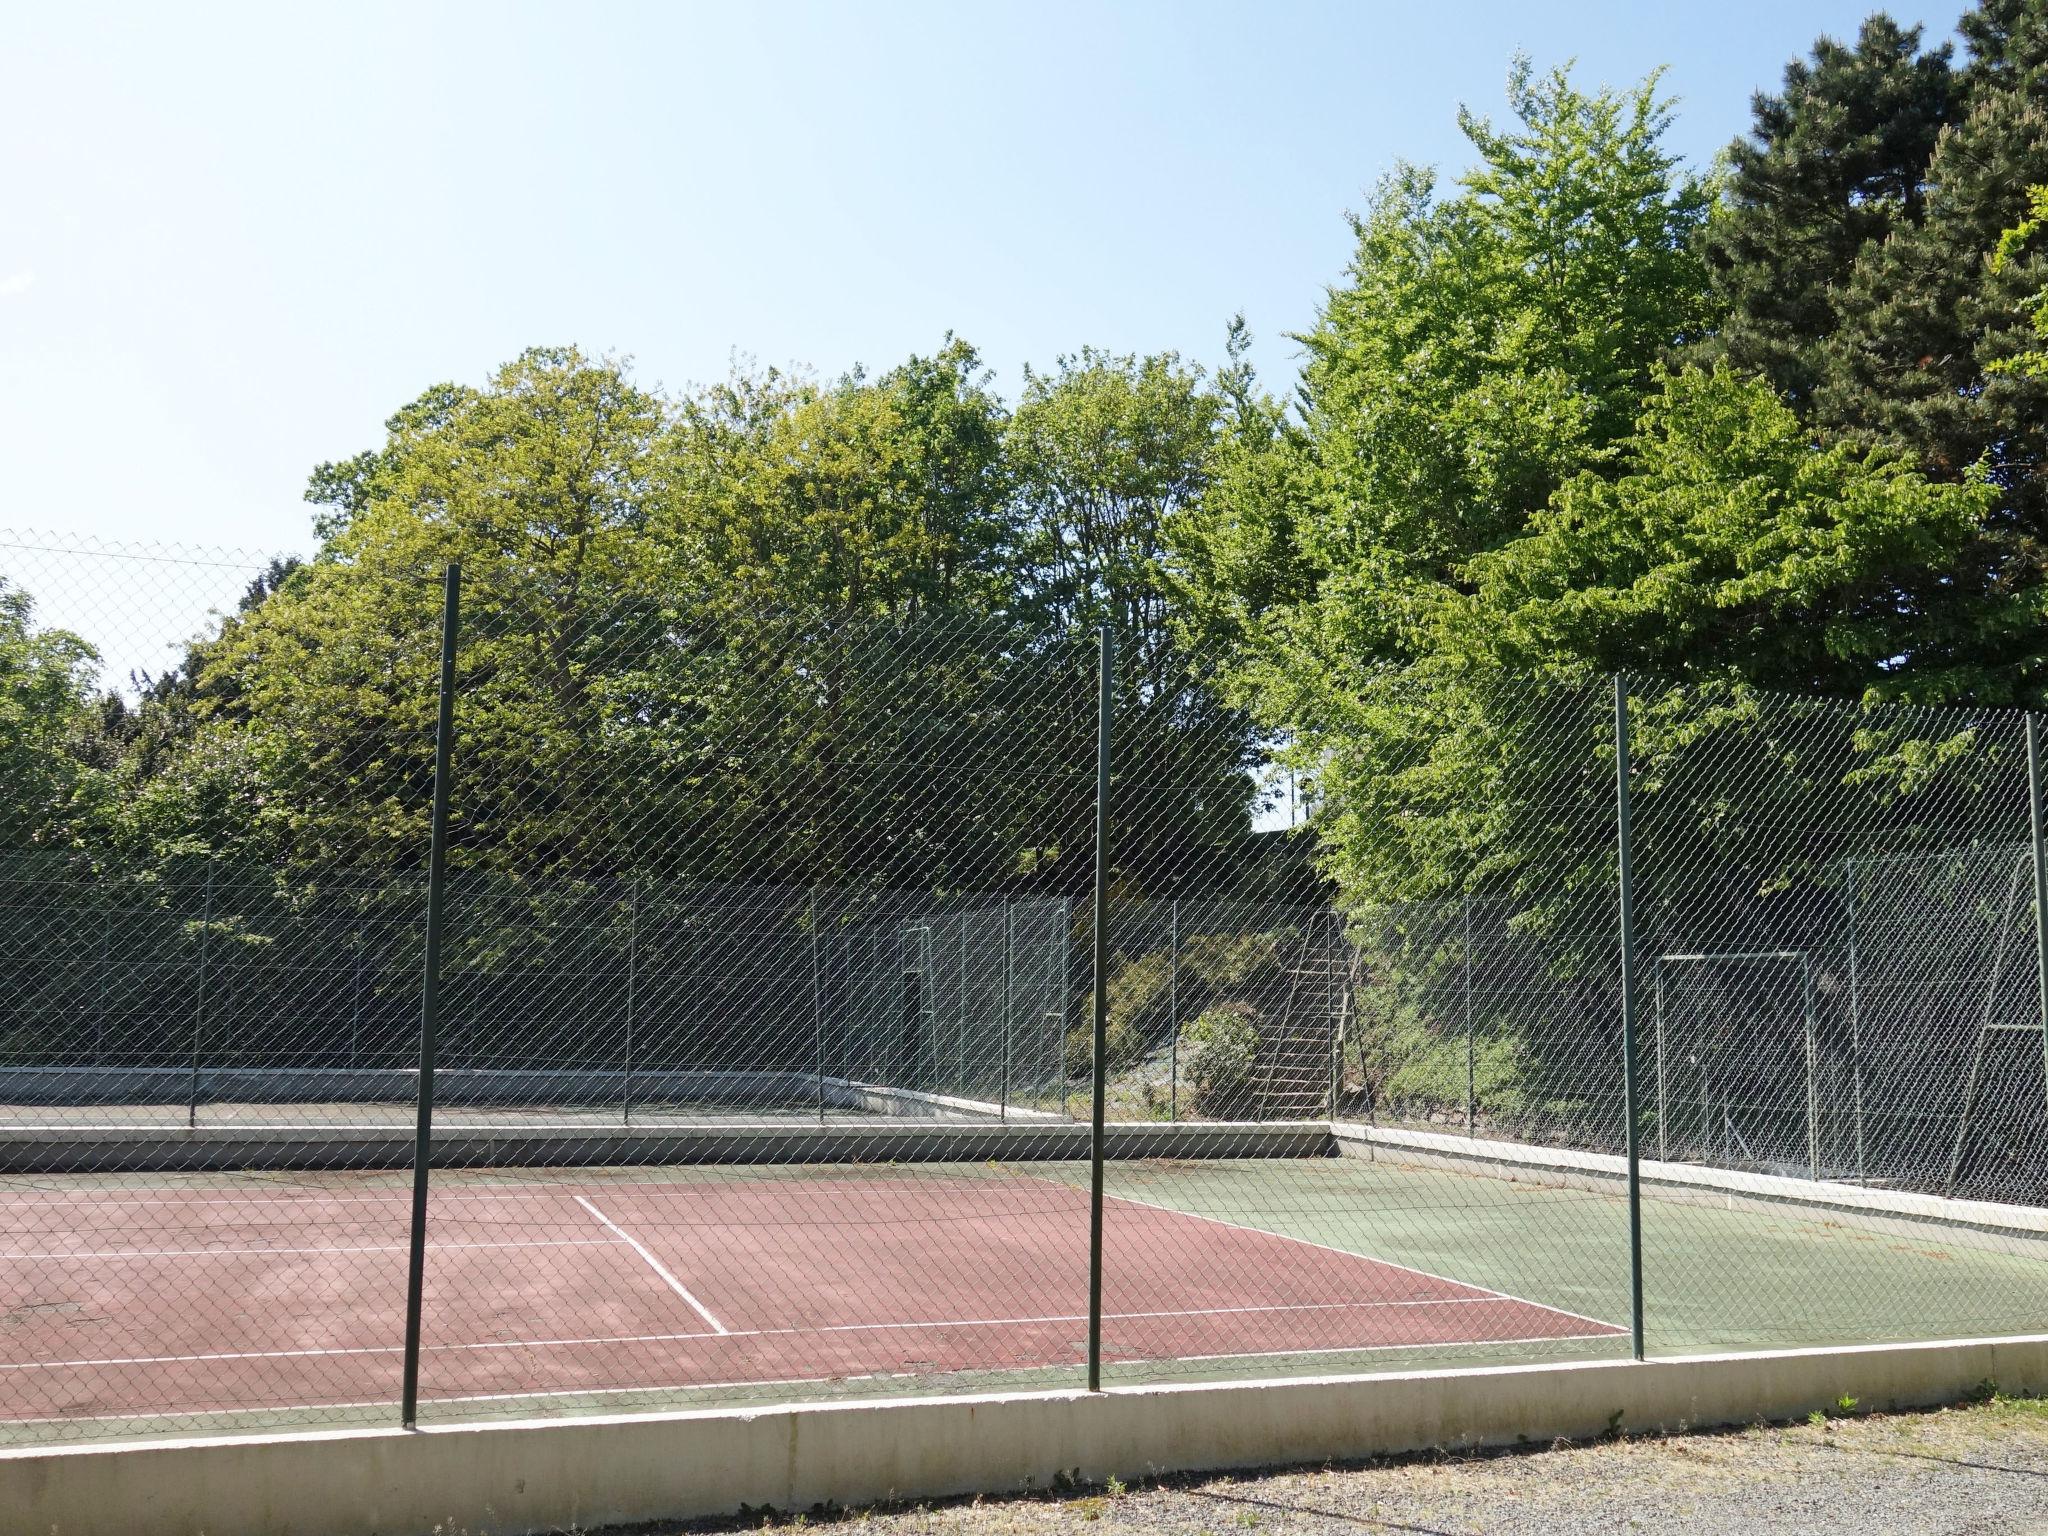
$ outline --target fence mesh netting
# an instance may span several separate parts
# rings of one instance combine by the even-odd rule
[[[0,1425],[15,1440],[393,1419],[405,1389],[408,1263],[424,1256],[415,1378],[421,1416],[434,1419],[917,1391],[1126,1381],[1629,1354],[1632,1312],[1626,1152],[1641,1152],[1645,1338],[1653,1352],[2031,1331],[2048,1297],[2037,1216],[2048,1181],[2035,864],[2023,716],[1784,698],[1733,685],[1612,680],[1365,673],[1342,718],[1287,721],[1228,651],[1140,604],[1116,613],[1104,690],[1101,638],[1064,615],[975,615],[940,601],[883,611],[743,607],[590,547],[466,561],[457,606],[437,1007],[423,1006],[446,570],[430,549],[287,562],[0,536],[0,955]],[[1634,1016],[1624,1018],[1618,748],[1627,747]],[[1305,826],[1277,814],[1276,766],[1303,776]],[[414,1172],[427,1045],[433,1046],[427,1178]],[[1103,1118],[1100,1247],[1092,1240],[1096,1113]],[[1095,838],[1104,722],[1110,835]]]

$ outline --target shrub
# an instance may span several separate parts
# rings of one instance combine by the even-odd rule
[[[1183,977],[1215,991],[1264,987],[1283,974],[1283,952],[1299,938],[1291,929],[1245,933],[1211,933],[1194,935],[1183,943]]]
[[[1244,1003],[1223,1003],[1207,1009],[1187,1028],[1186,1039],[1190,1048],[1186,1070],[1193,1089],[1193,1107],[1200,1117],[1219,1119],[1253,1119],[1256,1109],[1256,1075],[1262,1020],[1257,1010]]]

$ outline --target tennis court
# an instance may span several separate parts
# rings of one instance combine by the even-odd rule
[[[540,1400],[648,1391],[733,1390],[954,1375],[1072,1372],[1084,1360],[1088,1273],[1088,1196],[1069,1176],[1000,1168],[896,1170],[814,1169],[802,1176],[580,1177],[540,1180],[446,1178],[437,1190],[428,1271],[423,1396],[429,1401]],[[408,1205],[405,1189],[368,1178],[315,1190],[198,1182],[175,1188],[12,1188],[4,1195],[7,1416],[66,1420],[353,1407],[390,1401],[399,1382]],[[1246,1358],[1476,1344],[1516,1345],[1616,1336],[1613,1323],[1308,1239],[1117,1196],[1109,1214],[1118,1238],[1104,1268],[1106,1355],[1116,1361],[1175,1359],[1204,1339]]]
[[[1086,1356],[1089,1233],[1086,1165],[997,1163],[444,1171],[432,1184],[421,1375],[422,1416],[520,1415],[969,1387],[1076,1385]],[[1628,1303],[1624,1206],[1615,1194],[1374,1157],[1113,1162],[1104,1217],[1104,1365],[1112,1379],[1134,1381],[1626,1354]],[[402,1174],[15,1176],[0,1186],[0,1366],[8,1439],[20,1442],[153,1429],[388,1423],[400,1390],[409,1194]],[[2010,1332],[2048,1317],[2048,1265],[2039,1246],[1956,1232],[1889,1233],[1824,1214],[1654,1199],[1645,1205],[1648,1306],[1653,1351]]]

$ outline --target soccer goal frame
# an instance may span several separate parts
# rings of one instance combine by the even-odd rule
[[[1654,1064],[1657,1098],[1658,1159],[1669,1161],[1670,1087],[1667,1048],[1666,977],[1674,968],[1718,963],[1797,965],[1800,978],[1800,1003],[1803,1028],[1806,1151],[1809,1176],[1820,1179],[1819,1090],[1819,1033],[1812,953],[1797,948],[1717,951],[1675,951],[1658,954],[1653,965],[1653,1014]],[[1729,1162],[1734,1160],[1734,1144],[1740,1141],[1724,1095],[1721,1102],[1721,1127]]]

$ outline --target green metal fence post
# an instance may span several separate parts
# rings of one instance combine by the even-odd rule
[[[1012,902],[1006,893],[1002,905],[1004,950],[1003,988],[1000,1006],[1002,1041],[1001,1071],[998,1100],[999,1118],[1006,1121],[1011,1074],[1011,1031],[1014,984],[1014,942]]]
[[[1469,1136],[1474,1133],[1476,1120],[1476,1053],[1475,1048],[1472,981],[1473,967],[1472,942],[1472,898],[1468,891],[1463,898],[1463,1012],[1465,1055],[1465,1128]]]
[[[1073,897],[1063,897],[1060,937],[1060,994],[1058,1011],[1047,1016],[1053,1032],[1053,1067],[1059,1087],[1061,1112],[1070,1122],[1073,1118],[1071,1103],[1071,1078],[1067,1068],[1066,1055],[1072,1001]]]
[[[112,1064],[107,1059],[106,1047],[108,1008],[108,974],[110,959],[113,906],[109,897],[102,911],[102,940],[96,974],[96,990],[94,1040],[92,1060],[95,1066],[103,1070]]]
[[[1333,1124],[1337,1120],[1341,1093],[1341,1047],[1348,995],[1348,977],[1341,915],[1333,909],[1328,915],[1331,948],[1328,963],[1332,987],[1328,996],[1329,1056],[1328,1118]]]
[[[1635,962],[1629,750],[1629,709],[1626,677],[1616,673],[1613,682],[1616,781],[1618,902],[1623,1040],[1623,1082],[1631,1299],[1631,1342],[1633,1358],[1642,1360],[1645,1352],[1643,1260],[1641,1218],[1639,1131],[1637,1107]]]
[[[2035,898],[2035,918],[2037,961],[2037,985],[2043,1029],[2044,1071],[2044,1091],[2048,1091],[2048,829],[2044,827],[2039,717],[2030,711],[2026,718],[2029,806]]]
[[[1108,916],[1114,643],[1112,630],[1105,624],[1100,631],[1099,680],[1091,986],[1093,1023],[1092,1060],[1089,1318],[1087,1348],[1088,1389],[1101,1389],[1107,1002]]]
[[[1844,860],[1850,1035],[1856,1178],[1859,1183],[1867,1182],[1867,1153],[1863,1073],[1864,1069],[1861,1025],[1860,972],[1855,881],[1856,859],[1850,858]]]
[[[1819,1045],[1817,1016],[1810,959],[1801,958],[1801,993],[1806,1071],[1806,1113],[1809,1174],[1817,1182],[1820,1177],[1821,1153],[1820,1110],[1818,1068]]]
[[[349,1043],[347,1065],[352,1070],[358,1066],[362,1001],[362,987],[364,967],[364,938],[360,925],[352,929],[351,993]]]
[[[1171,905],[1169,955],[1169,1033],[1170,1037],[1169,1122],[1177,1122],[1179,1019],[1177,994],[1180,959],[1180,898],[1176,896]]]
[[[411,1429],[417,1422],[428,1183],[440,1001],[440,974],[447,823],[453,753],[455,666],[461,566],[450,562],[445,578],[437,728],[431,815],[422,986],[422,1002],[402,1388],[402,1424]]]
[[[815,885],[809,897],[809,955],[810,987],[813,1021],[813,1049],[818,1117],[821,1125],[827,1120],[827,1103],[824,1034],[824,1013],[821,982],[819,910]]]
[[[196,995],[188,1089],[188,1128],[196,1128],[196,1114],[199,1097],[204,1025],[208,998],[211,918],[217,856],[209,852],[203,900]]]
[[[640,878],[635,874],[629,882],[629,923],[623,1052],[622,1099],[622,1124],[630,1125],[633,1102],[633,1057],[637,996],[637,940],[640,911]]]
[[[1653,1073],[1655,1082],[1657,1155],[1660,1161],[1669,1159],[1669,1079],[1665,1035],[1665,965],[1663,956],[1659,956],[1653,964]]]

